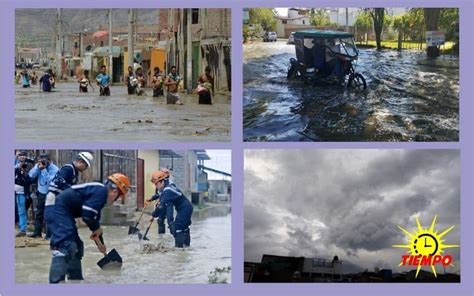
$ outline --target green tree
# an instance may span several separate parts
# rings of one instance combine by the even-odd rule
[[[400,51],[402,50],[403,33],[404,33],[405,26],[405,22],[404,15],[393,16],[393,27],[398,33],[398,39],[397,50]]]
[[[440,15],[441,8],[424,8],[424,12],[425,26],[426,31],[434,31],[438,30],[438,26]],[[433,58],[439,56],[439,50],[438,46],[428,46],[426,47],[427,55],[428,57]]]
[[[373,22],[373,26],[375,34],[377,50],[381,50],[381,36],[384,25],[385,15],[385,9],[383,8],[369,8],[368,10],[372,18]]]
[[[424,26],[424,22],[423,9],[421,8],[411,8],[408,13],[407,18],[408,16],[407,22],[408,20],[408,34],[410,38],[410,40],[415,41],[422,41]]]
[[[368,11],[364,10],[362,10],[358,14],[354,24],[356,31],[365,35],[365,34],[369,34],[372,32],[373,28],[373,22],[370,15]],[[368,39],[368,37],[365,41],[366,41],[367,44]]]
[[[439,21],[439,28],[445,32],[446,41],[447,40],[453,41],[457,42],[457,36],[459,24],[459,9],[457,8],[442,8],[440,12]]]
[[[264,31],[275,31],[277,22],[275,18],[276,13],[275,13],[273,9],[269,8],[250,8],[249,11],[250,24],[258,24],[262,27]]]
[[[317,9],[312,8],[314,9],[311,9],[311,25],[316,26],[328,26],[330,25],[330,21],[327,9],[323,8]]]

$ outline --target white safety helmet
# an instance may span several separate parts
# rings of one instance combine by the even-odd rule
[[[78,155],[78,157],[82,160],[90,167],[93,161],[93,155],[91,153],[87,152],[80,152]]]

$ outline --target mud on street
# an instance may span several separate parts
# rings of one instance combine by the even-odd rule
[[[146,96],[127,95],[126,87],[122,85],[111,86],[111,97],[99,97],[98,87],[94,84],[95,92],[79,93],[77,82],[58,82],[53,92],[45,93],[39,90],[37,85],[24,90],[20,85],[15,85],[15,94],[16,98],[15,115],[16,139],[22,141],[76,141],[82,138],[91,141],[111,142],[116,141],[153,142],[176,141],[230,141],[231,101],[229,93],[217,93],[213,99],[213,105],[198,105],[198,94],[185,95],[180,93],[184,105],[167,105],[165,97],[152,98],[152,88],[146,89]]]
[[[174,248],[174,240],[167,230],[166,234],[158,236],[157,226],[155,221],[147,236],[151,240],[139,242],[137,235],[127,235],[128,227],[112,226],[104,226],[104,236],[108,251],[115,247],[124,260],[121,270],[101,270],[96,264],[103,256],[97,249],[93,241],[89,240],[90,232],[87,227],[80,228],[79,233],[85,245],[85,254],[82,261],[84,279],[83,283],[114,283],[119,284],[142,283],[231,283],[231,210],[229,205],[215,205],[208,208],[197,210],[193,213],[191,229],[191,247],[182,250]],[[34,243],[34,247],[21,247],[15,249],[15,274],[17,283],[47,283],[51,258],[51,253],[47,244]],[[144,216],[139,226],[142,235],[149,222],[146,222],[148,216]]]
[[[459,137],[459,60],[457,56],[443,55],[437,59],[441,62],[435,65],[426,64],[425,52],[404,50],[401,54],[394,50],[359,49],[359,57],[355,69],[367,79],[367,90],[360,91],[348,90],[342,86],[330,85],[312,85],[299,81],[288,82],[286,77],[290,58],[295,57],[295,45],[289,45],[283,40],[273,43],[254,42],[244,45],[244,89],[243,94],[244,116],[244,141],[457,141]]]

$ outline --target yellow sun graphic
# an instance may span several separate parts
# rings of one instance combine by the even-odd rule
[[[452,248],[458,248],[460,245],[444,244],[445,240],[441,239],[456,226],[451,226],[445,230],[438,234],[438,231],[435,230],[435,226],[437,215],[435,215],[429,229],[423,229],[417,216],[416,215],[417,230],[412,233],[408,231],[399,225],[398,228],[408,236],[409,245],[392,245],[396,248],[403,248],[410,249],[406,252],[413,256],[420,256],[423,258],[433,258],[436,256],[442,256],[445,251],[443,249]],[[435,277],[437,277],[436,269],[432,260],[425,261],[419,260],[415,277],[417,277],[423,262],[425,263],[429,261],[432,270]],[[405,265],[404,264],[403,260],[399,266]],[[455,265],[451,264],[449,265],[453,266]]]

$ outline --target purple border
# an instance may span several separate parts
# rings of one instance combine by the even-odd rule
[[[3,96],[0,100],[1,122],[0,141],[1,145],[0,162],[10,164],[13,148],[53,148],[68,149],[84,147],[92,149],[103,148],[139,149],[164,148],[184,149],[203,148],[233,149],[232,160],[234,198],[232,202],[233,209],[232,238],[232,284],[211,286],[207,285],[91,285],[58,286],[40,285],[15,285],[14,278],[13,216],[10,210],[13,206],[13,199],[8,197],[14,178],[8,169],[0,171],[0,188],[7,188],[0,211],[0,239],[0,294],[3,296],[32,294],[37,295],[62,295],[66,293],[71,296],[92,292],[96,295],[100,293],[119,295],[128,295],[134,293],[143,293],[183,295],[253,295],[271,294],[276,295],[308,294],[357,295],[397,295],[404,294],[459,295],[473,295],[473,256],[470,251],[474,249],[471,226],[474,221],[474,217],[469,213],[473,208],[473,202],[469,194],[474,192],[473,182],[471,182],[473,158],[469,152],[473,151],[473,137],[470,132],[470,127],[474,126],[474,119],[468,110],[474,110],[474,104],[469,94],[473,93],[472,77],[467,72],[474,67],[473,59],[463,54],[474,47],[474,42],[469,34],[474,26],[474,4],[472,0],[424,0],[402,1],[360,0],[356,1],[344,0],[329,1],[260,0],[209,0],[197,1],[187,0],[163,2],[156,0],[138,0],[133,2],[134,8],[165,7],[232,7],[232,57],[233,61],[232,78],[232,143],[163,143],[158,144],[136,143],[121,144],[117,143],[58,143],[14,142],[14,93],[9,73],[13,70],[15,8],[76,8],[78,4],[57,0],[34,1],[30,0],[0,0],[0,34],[1,38],[0,59],[1,75],[6,75],[6,79],[0,79],[0,86]],[[440,7],[461,7],[461,53],[460,142],[454,143],[242,143],[242,69],[239,65],[242,61],[242,7],[289,7],[291,6],[352,7],[386,6],[417,7],[435,6]],[[243,148],[337,148],[382,148],[429,149],[444,148],[461,149],[461,236],[462,280],[460,284],[262,284],[243,284],[243,195]],[[82,0],[81,8],[105,7],[128,8],[132,2],[123,0],[103,0],[99,2],[91,0]]]

